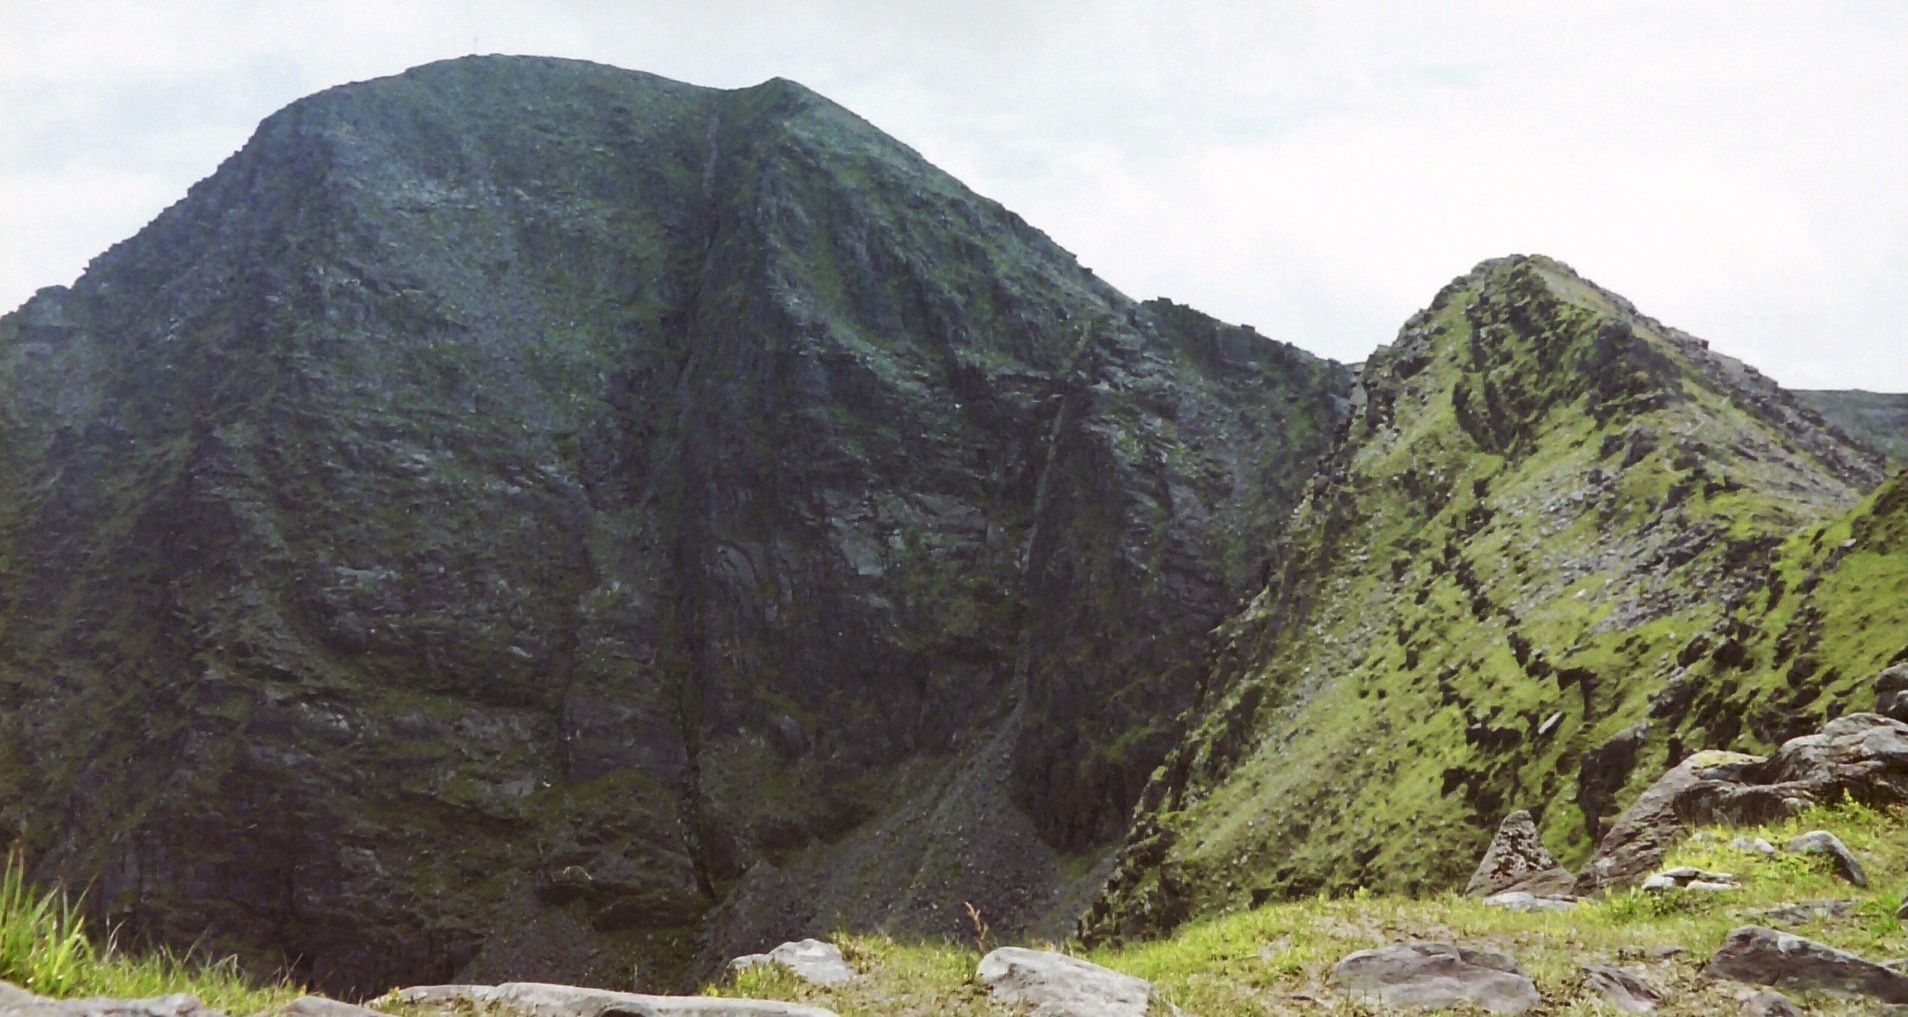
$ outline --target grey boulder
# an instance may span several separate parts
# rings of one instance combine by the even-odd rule
[[[1036,1017],[1144,1017],[1154,996],[1150,982],[1062,954],[1005,946],[989,953],[979,963],[975,977],[1001,1002],[1032,1007]]]
[[[1399,1009],[1425,1009],[1477,1007],[1495,1014],[1523,1014],[1542,1003],[1534,984],[1508,956],[1435,942],[1417,942],[1361,951],[1347,956],[1333,968],[1332,979],[1352,1002]]]
[[[1887,668],[1879,675],[1876,682],[1877,701],[1876,712],[1896,720],[1908,721],[1908,662]]]
[[[556,984],[519,982],[495,985],[448,985],[416,987],[400,990],[383,1000],[404,1007],[439,1011],[499,1010],[528,1017],[838,1017],[824,1008],[786,1002],[699,996],[689,997],[658,996]]]
[[[810,938],[781,944],[766,953],[745,955],[732,960],[728,967],[732,973],[763,965],[778,965],[786,968],[797,977],[814,984],[825,985],[838,985],[853,979],[859,973],[846,962],[839,948],[826,942]]]
[[[1568,894],[1576,878],[1560,865],[1542,843],[1531,815],[1527,810],[1516,810],[1503,820],[1467,886],[1466,895],[1476,897],[1492,897],[1506,892],[1521,891],[1541,896]]]
[[[195,996],[179,994],[143,999],[95,999],[58,1000],[39,996],[9,983],[0,983],[0,1015],[7,1017],[225,1017],[221,1012],[207,1007]]]
[[[1818,855],[1828,858],[1836,873],[1842,878],[1858,887],[1866,888],[1868,884],[1864,869],[1856,858],[1836,834],[1826,830],[1815,830],[1796,837],[1787,844],[1787,850],[1794,853]]]
[[[1811,805],[1835,803],[1846,797],[1875,806],[1908,804],[1908,724],[1875,713],[1857,713],[1831,720],[1817,733],[1789,740],[1767,759],[1711,750],[1695,754],[1654,783],[1613,824],[1578,877],[1576,892],[1581,896],[1610,886],[1629,885],[1660,864],[1670,846],[1689,826],[1710,823],[1753,825],[1791,816]]]
[[[1663,992],[1639,974],[1623,968],[1603,965],[1588,965],[1583,967],[1585,987],[1599,996],[1612,1007],[1625,1013],[1643,1014],[1652,1012],[1664,1002]]]
[[[1872,997],[1890,1003],[1908,1003],[1908,976],[1867,960],[1807,939],[1758,926],[1744,926],[1731,932],[1705,970],[1709,976],[1758,985],[1805,990],[1819,990]]]

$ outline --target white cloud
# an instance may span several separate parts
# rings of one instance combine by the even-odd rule
[[[1908,12],[1895,7],[1774,4],[1295,4],[1003,3],[473,3],[432,0],[302,4],[221,0],[199,4],[11,3],[0,9],[0,304],[12,306],[39,284],[70,281],[88,257],[132,232],[241,143],[261,117],[307,91],[465,52],[536,52],[588,58],[726,88],[791,76],[842,102],[1035,223],[1134,296],[1166,295],[1343,359],[1360,359],[1442,284],[1481,258],[1522,250],[1552,253],[1674,323],[1794,384],[1908,389],[1908,187],[1899,181],[1908,157],[1908,62],[1897,58]]]

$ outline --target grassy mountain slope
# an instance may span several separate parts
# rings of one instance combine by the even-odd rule
[[[1904,600],[1878,596],[1899,570],[1850,550],[1843,579],[1810,584],[1815,597],[1849,597],[1817,617],[1803,603],[1769,604],[1769,577],[1807,571],[1844,516],[1882,476],[1877,459],[1821,425],[1772,383],[1545,258],[1489,261],[1449,286],[1364,367],[1344,435],[1277,551],[1271,582],[1243,613],[1227,623],[1195,733],[1153,777],[1111,883],[1084,929],[1110,939],[1174,927],[1193,916],[1289,895],[1354,888],[1421,893],[1461,884],[1505,812],[1530,807],[1554,850],[1579,859],[1623,801],[1624,786],[1696,747],[1777,741],[1850,704],[1854,683],[1908,645]],[[1771,612],[1797,612],[1812,661],[1798,673],[1793,658],[1744,641],[1782,627]],[[1791,542],[1807,526],[1828,534]]]
[[[785,80],[727,93],[573,61],[473,57],[333,90],[296,102],[146,229],[0,322],[0,811],[43,875],[96,886],[88,903],[132,938],[224,948],[346,993],[461,975],[558,978],[671,985],[708,941],[752,949],[827,921],[941,932],[957,925],[950,901],[980,899],[1007,929],[1077,907],[1078,860],[1111,844],[1191,697],[1211,625],[1242,596],[1343,409],[1346,369],[1175,306],[1126,300],[1041,234],[841,108]],[[898,824],[910,834],[848,885],[776,892],[780,872],[800,885],[830,851],[867,854]]]
[[[1794,394],[1798,401],[1820,413],[1825,419],[1851,436],[1886,454],[1897,467],[1908,466],[1908,394],[1879,393],[1856,390],[1798,390]]]

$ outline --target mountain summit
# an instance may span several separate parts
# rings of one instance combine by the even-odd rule
[[[1001,930],[1064,929],[1088,899],[1080,877],[1117,838],[1205,670],[1210,629],[1246,595],[1348,404],[1349,370],[1179,306],[1127,300],[1040,233],[836,105],[785,80],[724,92],[572,60],[485,57],[451,61],[310,96],[267,118],[247,145],[138,234],[0,322],[0,597],[3,815],[41,874],[93,885],[88,901],[134,939],[226,949],[348,995],[449,978],[576,979],[655,985],[808,929],[858,925],[944,935],[964,929],[963,899]]]
[[[1110,886],[1083,928],[1107,940],[1167,930],[1195,915],[1285,896],[1365,887],[1415,893],[1460,886],[1505,814],[1531,809],[1548,843],[1578,863],[1632,792],[1693,749],[1775,744],[1873,700],[1867,682],[1888,663],[1908,658],[1908,610],[1886,591],[1908,588],[1880,527],[1849,521],[1885,474],[1880,455],[1852,440],[1756,371],[1655,320],[1551,258],[1489,260],[1448,286],[1363,367],[1341,435],[1276,549],[1270,583],[1222,631],[1222,650],[1203,691],[1199,724],[1150,782]],[[1833,600],[1832,616],[1864,619],[1873,631],[1824,641],[1818,601],[1796,623],[1779,587],[1802,577]],[[1825,583],[1845,558],[1824,559],[1824,535],[1854,527],[1878,536],[1843,548],[1851,575]]]

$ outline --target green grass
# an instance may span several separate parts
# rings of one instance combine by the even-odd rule
[[[1328,977],[1334,963],[1356,950],[1416,939],[1445,940],[1507,952],[1535,980],[1551,1014],[1612,1013],[1582,987],[1581,965],[1601,963],[1636,968],[1669,996],[1666,1017],[1735,1012],[1740,984],[1708,981],[1700,970],[1730,930],[1744,924],[1774,924],[1754,912],[1803,901],[1854,901],[1851,914],[1784,928],[1879,961],[1908,954],[1908,935],[1892,916],[1908,878],[1908,814],[1847,805],[1811,810],[1791,820],[1753,829],[1695,830],[1664,863],[1730,871],[1744,881],[1741,890],[1727,894],[1615,892],[1563,913],[1516,914],[1449,893],[1419,898],[1364,893],[1281,902],[1188,924],[1170,939],[1097,950],[1041,943],[1152,981],[1164,1002],[1201,1017],[1287,1013],[1365,1014],[1339,997]],[[778,968],[758,967],[706,991],[715,995],[798,1000],[828,1007],[847,1017],[942,1014],[975,1017],[1015,1012],[992,1001],[972,977],[981,952],[971,943],[905,944],[880,935],[840,935],[833,939],[864,976],[840,988],[811,987]],[[1728,846],[1737,836],[1762,837],[1778,847],[1800,833],[1819,828],[1835,831],[1862,861],[1871,880],[1866,891],[1840,881],[1815,857],[1779,854],[1771,859]],[[1882,1013],[1879,1003],[1791,993],[1814,1014]],[[1672,946],[1685,952],[1661,958],[1657,952]]]
[[[109,935],[102,940],[90,934],[78,905],[57,888],[42,890],[28,884],[19,855],[12,854],[0,876],[0,978],[41,995],[57,998],[143,998],[184,992],[195,995],[211,1007],[233,1014],[257,1013],[295,998],[303,992],[288,981],[264,984],[240,971],[234,958],[212,961],[165,951],[139,955],[117,949]]]

